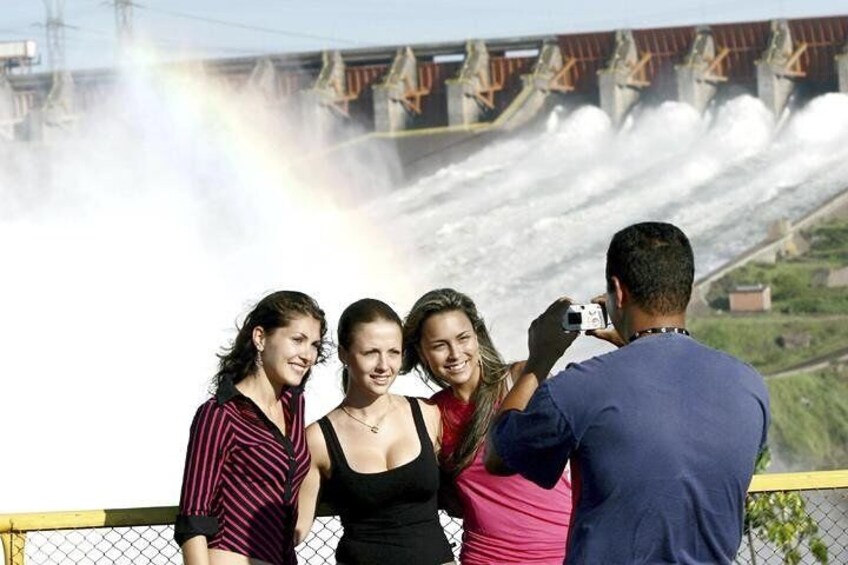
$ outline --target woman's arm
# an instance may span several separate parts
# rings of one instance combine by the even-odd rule
[[[229,441],[229,428],[225,411],[217,408],[214,403],[208,402],[199,408],[192,423],[187,450],[178,516],[175,521],[174,534],[175,541],[182,547],[189,547],[183,552],[186,565],[204,565],[208,563],[207,539],[218,533],[218,517],[212,513],[213,500],[222,474],[223,464]]]
[[[327,476],[330,468],[329,457],[325,441],[319,425],[316,421],[307,427],[306,434],[307,442],[311,457],[310,468],[300,488],[298,502],[298,517],[295,529],[295,545],[302,543],[309,534],[314,521],[322,476]]]
[[[209,565],[209,555],[206,536],[199,535],[191,538],[184,542],[182,546],[183,561],[184,565]]]

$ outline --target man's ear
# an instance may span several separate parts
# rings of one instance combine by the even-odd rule
[[[629,290],[627,288],[618,277],[612,275],[611,280],[613,288],[613,297],[615,301],[615,305],[616,309],[621,310],[630,302]]]

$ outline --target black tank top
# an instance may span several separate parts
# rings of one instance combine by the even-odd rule
[[[350,468],[332,424],[326,416],[318,421],[328,448],[332,470],[331,477],[323,486],[327,500],[338,509],[344,532],[336,551],[337,563],[347,565],[376,564],[433,565],[453,561],[454,557],[438,518],[437,497],[439,474],[436,458],[417,400],[408,398],[420,446],[420,453],[415,459],[399,467],[378,473],[358,473]]]

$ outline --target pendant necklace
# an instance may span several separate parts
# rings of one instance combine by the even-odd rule
[[[347,410],[347,408],[343,405],[340,406],[343,412],[352,419],[368,428],[371,432],[375,434],[379,433],[381,424],[393,407],[392,402],[391,396],[389,396],[389,407],[384,414],[380,417],[376,423],[372,425],[365,421],[355,416]]]

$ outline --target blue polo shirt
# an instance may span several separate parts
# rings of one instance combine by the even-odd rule
[[[643,337],[618,350],[569,367],[545,382],[537,391],[524,411],[509,411],[497,421],[491,438],[505,465],[543,487],[552,488],[571,457],[576,501],[566,563],[583,564],[666,563],[732,563],[742,537],[744,502],[758,452],[764,447],[769,421],[768,393],[762,377],[750,366],[681,334],[658,334]]]

